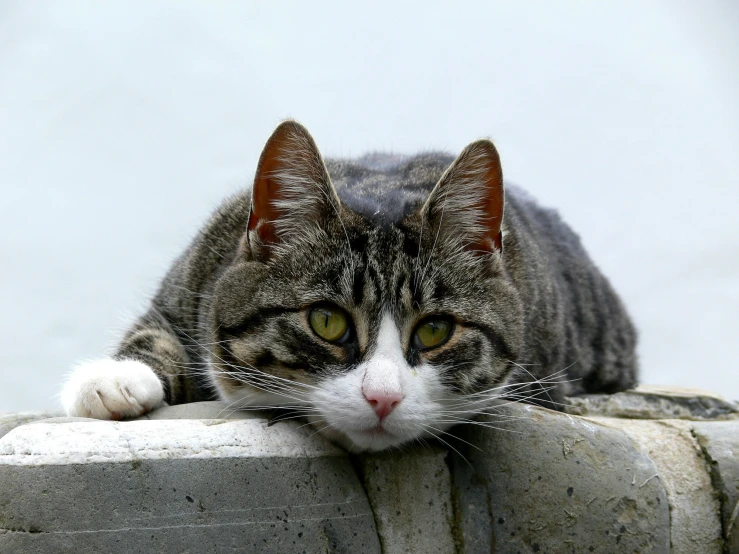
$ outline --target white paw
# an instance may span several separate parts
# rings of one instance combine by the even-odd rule
[[[62,405],[68,416],[89,417],[99,419],[119,419],[139,416],[164,404],[164,391],[160,380],[149,366],[139,361],[102,359],[81,364],[75,368],[64,385],[61,394]]]

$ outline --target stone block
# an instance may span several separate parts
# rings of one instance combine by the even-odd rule
[[[0,440],[0,552],[41,554],[55,552],[95,553],[104,552],[381,552],[373,515],[363,488],[344,452],[297,424],[283,421],[270,427],[264,419],[208,420],[105,422],[92,421],[42,422],[18,427]]]
[[[488,419],[456,429],[441,444],[432,442],[383,453],[350,456],[298,421],[279,421],[279,412],[233,412],[225,403],[209,402],[164,407],[134,421],[112,422],[50,416],[54,413],[29,413],[0,415],[0,485],[0,553],[97,552],[419,552],[503,552],[739,554],[739,420],[732,404],[705,392],[648,389],[576,400],[571,409],[588,415],[578,416],[515,403],[498,407]]]
[[[367,454],[358,458],[358,464],[368,497],[373,510],[384,554],[406,553],[445,554],[455,552],[453,496],[450,471],[445,459],[448,455],[447,450],[435,444],[430,444],[387,453]]]
[[[14,413],[0,414],[0,439],[12,430],[22,425],[33,422],[58,416],[59,414],[55,412],[18,412]]]
[[[717,394],[702,390],[677,387],[664,387],[641,385],[636,389],[611,395],[597,394],[568,398],[567,412],[576,415],[597,416],[634,419],[677,419],[713,421],[719,419],[739,419],[739,404],[727,400]]]
[[[712,423],[696,423],[693,427],[693,434],[700,445],[710,465],[712,484],[719,496],[723,537],[726,543],[725,552],[729,554],[739,554],[739,424],[732,422],[714,422]]]
[[[678,420],[661,420],[655,421],[608,419],[598,419],[601,424],[621,430],[635,441],[654,463],[666,491],[670,508],[670,529],[673,554],[720,554],[722,550],[721,524],[719,516],[719,504],[712,486],[708,464],[692,432],[693,422]],[[739,422],[730,422],[735,429],[739,430]]]
[[[600,553],[633,552],[670,553],[670,517],[667,493],[656,465],[626,433],[586,419],[521,404],[511,404],[501,411],[502,418],[491,417],[479,423],[458,429],[459,443],[451,443],[460,452],[451,454],[459,522],[464,553],[517,552],[591,552]]]

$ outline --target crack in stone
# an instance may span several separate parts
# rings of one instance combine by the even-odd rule
[[[376,513],[376,507],[373,503],[367,489],[364,472],[361,466],[361,462],[358,456],[353,454],[349,454],[349,460],[361,487],[371,511],[378,541],[382,553],[385,553],[385,546],[380,531],[380,527],[381,523]]]
[[[718,513],[717,515],[722,526],[722,535],[724,539],[728,539],[731,533],[733,520],[735,520],[739,511],[739,501],[734,509],[733,514],[729,519],[728,524],[725,525],[728,515],[725,511],[725,503],[722,499],[722,492],[724,485],[718,466],[718,461],[713,458],[708,451],[707,447],[698,435],[694,427],[691,427],[690,431],[693,439],[699,448],[706,466],[711,481],[711,485],[718,501]]]
[[[725,534],[725,539],[729,539],[731,533],[734,526],[734,524],[739,516],[739,500],[738,500],[733,510],[730,518],[726,527]]]
[[[52,535],[71,535],[113,533],[133,531],[155,531],[171,529],[203,528],[214,527],[235,527],[266,524],[271,525],[275,523],[274,519],[269,520],[238,522],[216,523],[167,525],[159,526],[126,527],[102,529],[82,530],[69,530],[45,531],[39,530],[33,527],[27,530],[14,528],[0,528],[0,532],[11,533],[39,534]],[[297,523],[315,521],[321,521],[354,519],[364,517],[373,516],[372,512],[364,512],[359,514],[328,517],[319,517],[301,518],[293,519],[287,518],[280,520],[286,523]]]

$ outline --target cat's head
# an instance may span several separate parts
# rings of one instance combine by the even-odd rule
[[[266,144],[257,168],[250,213],[237,258],[218,281],[212,306],[213,346],[210,375],[222,398],[236,407],[283,407],[315,424],[323,433],[354,450],[378,450],[440,433],[486,408],[501,392],[523,338],[523,312],[520,298],[507,277],[503,262],[503,182],[498,154],[489,139],[471,143],[445,171],[421,164],[406,171],[409,182],[433,179],[428,194],[397,221],[364,215],[341,202],[322,157],[307,130],[293,121],[280,124]],[[382,171],[371,174],[378,184],[383,178]]]

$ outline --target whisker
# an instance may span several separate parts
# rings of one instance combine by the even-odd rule
[[[441,434],[443,434],[458,440],[479,451],[482,452],[482,449],[475,445],[457,436],[427,424],[420,424],[425,427],[433,430]]]
[[[453,420],[454,424],[472,425],[479,426],[499,431],[511,432],[512,433],[523,434],[523,432],[521,431],[499,427],[496,426],[484,421],[464,419],[459,419]],[[521,419],[530,419],[528,418],[518,418]],[[452,423],[447,421],[446,423]]]
[[[463,455],[455,448],[445,440],[439,436],[438,435],[434,435],[435,438],[444,444],[451,449],[461,457],[467,464],[471,466],[470,462],[467,459],[464,455]],[[423,424],[417,424],[422,428],[426,428],[427,426]],[[434,430],[433,428],[430,429]]]

